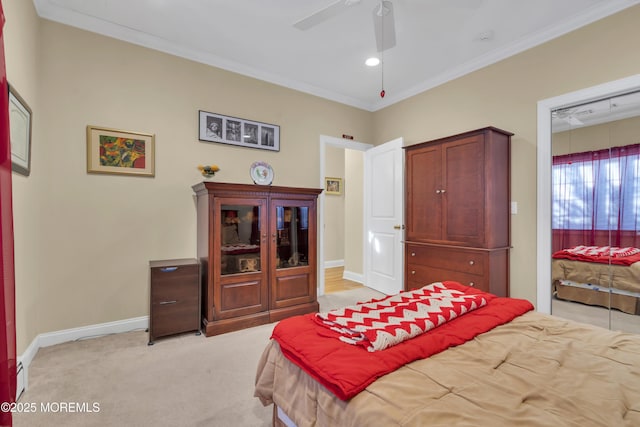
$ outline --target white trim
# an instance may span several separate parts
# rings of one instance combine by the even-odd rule
[[[511,41],[507,46],[473,59],[457,66],[395,95],[372,102],[338,93],[330,89],[319,87],[302,81],[271,73],[200,50],[141,31],[114,23],[102,18],[87,15],[70,7],[62,7],[52,0],[34,0],[35,9],[39,17],[110,37],[240,74],[369,111],[376,111],[411,97],[452,80],[480,69],[570,32],[640,3],[640,0],[611,0],[600,2],[566,22],[550,27],[531,36]]]
[[[325,261],[324,263],[324,267],[325,269],[328,268],[343,267],[345,265],[344,260],[333,260],[331,261]]]
[[[149,316],[143,316],[135,318],[105,323],[46,333],[39,335],[39,348],[46,347],[66,342],[96,337],[111,334],[127,332],[139,329],[147,329],[149,322]]]
[[[364,275],[350,271],[344,271],[343,274],[343,278],[347,280],[353,281],[364,285]]]
[[[537,257],[537,310],[544,313],[551,313],[551,167],[552,163],[551,154],[551,112],[556,109],[568,107],[615,96],[625,93],[640,90],[640,74],[539,101],[537,109]]]
[[[30,344],[21,355],[17,357],[17,364],[22,364],[24,369],[23,373],[24,389],[28,390],[28,374],[30,365],[40,348],[77,340],[93,338],[106,335],[148,328],[149,324],[149,316],[140,316],[142,317],[133,318],[69,329],[39,334]]]
[[[319,160],[319,187],[324,188],[325,183],[324,178],[326,163],[326,146],[332,146],[361,151],[366,151],[374,146],[373,145],[345,139],[333,137],[325,135],[320,135],[319,142],[320,159]],[[318,266],[325,266],[324,255],[324,215],[325,195],[323,190],[318,199],[318,253]],[[324,283],[325,279],[324,268],[319,268],[318,271],[317,295],[320,296],[324,295]]]

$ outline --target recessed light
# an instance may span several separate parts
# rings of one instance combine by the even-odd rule
[[[370,57],[372,58],[368,58],[365,62],[366,65],[371,67],[376,66],[380,64],[380,59],[376,57]]]

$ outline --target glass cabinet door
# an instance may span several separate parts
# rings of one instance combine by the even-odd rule
[[[220,257],[219,255],[221,275],[258,272],[265,268],[261,264],[261,251],[264,241],[261,231],[261,206],[257,204],[232,204],[222,203],[220,207]]]
[[[276,236],[276,258],[275,262],[278,269],[283,269],[309,265],[309,207],[305,206],[284,206],[279,204],[275,206],[276,218],[275,230]]]

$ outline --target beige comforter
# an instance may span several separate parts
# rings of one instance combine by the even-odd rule
[[[581,426],[640,426],[640,336],[617,333],[530,311],[507,324],[496,328],[463,345],[405,366],[379,379],[348,402],[341,401],[283,356],[276,342],[269,343],[260,361],[257,372],[255,394],[265,405],[276,403],[299,427],[314,426],[492,426]]]
[[[580,283],[589,283],[597,286],[608,287],[611,282],[614,288],[630,292],[640,292],[640,262],[636,262],[630,266],[612,265],[563,259],[552,259],[552,280],[569,280]]]

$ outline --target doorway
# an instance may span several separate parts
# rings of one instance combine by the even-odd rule
[[[374,145],[322,135],[320,137],[320,173],[319,182],[320,188],[325,188],[326,183],[325,178],[333,176],[326,174],[328,162],[328,150],[339,149],[343,151],[350,150],[363,153],[374,146]],[[325,254],[325,244],[327,240],[326,230],[327,218],[326,210],[328,203],[327,198],[340,196],[338,195],[327,195],[324,190],[319,196],[318,205],[319,226],[318,239],[319,248],[318,251],[318,295],[325,295],[325,269],[327,262]],[[342,195],[349,184],[348,180],[342,179]],[[357,277],[350,277],[351,280],[362,282],[362,279]],[[353,242],[361,247],[364,239],[359,242]],[[346,174],[353,173],[353,171],[344,170]],[[336,201],[330,199],[329,202]],[[337,178],[346,178],[344,177],[334,177]],[[347,165],[344,169],[348,169]],[[344,207],[341,209],[349,209]],[[330,265],[336,267],[338,265]],[[347,207],[349,203],[347,200]]]

